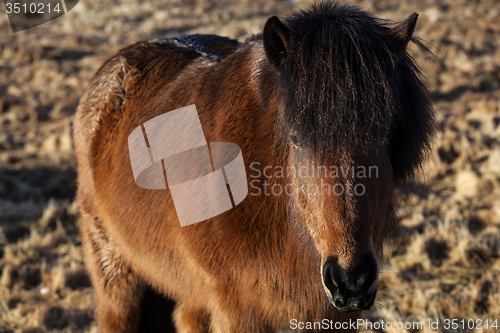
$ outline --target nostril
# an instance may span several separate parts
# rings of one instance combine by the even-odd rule
[[[360,267],[359,279],[358,284],[359,282],[359,288],[370,288],[374,284],[377,279],[378,273],[378,267],[374,257],[370,255],[364,256],[359,265]]]
[[[328,258],[323,267],[323,280],[326,287],[333,293],[339,287],[338,283],[334,278],[336,270],[336,266],[338,266],[336,258]]]

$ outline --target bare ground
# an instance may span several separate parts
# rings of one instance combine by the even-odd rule
[[[4,7],[0,4],[0,332],[96,332],[92,309],[92,289],[83,265],[81,239],[78,233],[78,203],[74,200],[76,164],[71,134],[72,118],[79,100],[94,73],[103,62],[121,48],[137,41],[193,33],[212,33],[237,38],[260,32],[267,17],[273,14],[282,15],[305,3],[261,0],[232,2],[226,0],[114,1],[82,0],[72,11],[60,18],[30,30],[12,34]],[[434,151],[418,178],[401,191],[398,213],[401,222],[400,235],[387,250],[387,259],[381,274],[380,291],[377,304],[365,317],[372,322],[390,322],[395,328],[398,322],[423,323],[423,329],[385,329],[386,332],[430,332],[428,321],[441,320],[438,332],[495,332],[491,325],[496,320],[500,328],[500,5],[496,0],[418,1],[353,1],[379,17],[401,21],[414,11],[420,14],[415,34],[424,40],[434,56],[413,45],[410,52],[422,66],[438,115],[439,128]],[[446,329],[444,319],[483,319],[482,329],[461,329]]]

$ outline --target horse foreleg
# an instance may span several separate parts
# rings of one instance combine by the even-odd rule
[[[178,333],[203,333],[208,332],[208,314],[205,310],[190,306],[178,301],[176,305],[173,315],[174,322],[176,326]]]
[[[143,291],[143,284],[141,280],[124,261],[106,231],[98,217],[82,214],[82,232],[86,263],[95,292],[95,315],[98,327],[100,333],[136,333],[140,319],[140,302]]]

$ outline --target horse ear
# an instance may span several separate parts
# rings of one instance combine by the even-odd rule
[[[263,41],[266,54],[271,63],[275,66],[279,66],[287,58],[291,51],[292,47],[292,38],[290,29],[286,25],[282,23],[278,17],[273,15],[267,21],[264,27],[263,34]]]
[[[407,19],[396,26],[392,28],[388,31],[388,35],[391,39],[395,45],[398,56],[401,57],[404,53],[408,44],[411,39],[413,35],[417,20],[418,14],[413,12]]]

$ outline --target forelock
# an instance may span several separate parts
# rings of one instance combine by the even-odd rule
[[[395,72],[397,59],[392,45],[385,33],[389,28],[385,22],[374,18],[354,7],[323,3],[319,3],[305,10],[297,12],[284,21],[291,30],[295,43],[295,50],[283,65],[280,86],[280,95],[283,103],[285,124],[294,129],[305,143],[323,151],[329,147],[342,147],[346,149],[365,149],[388,133],[397,98],[397,77]]]

